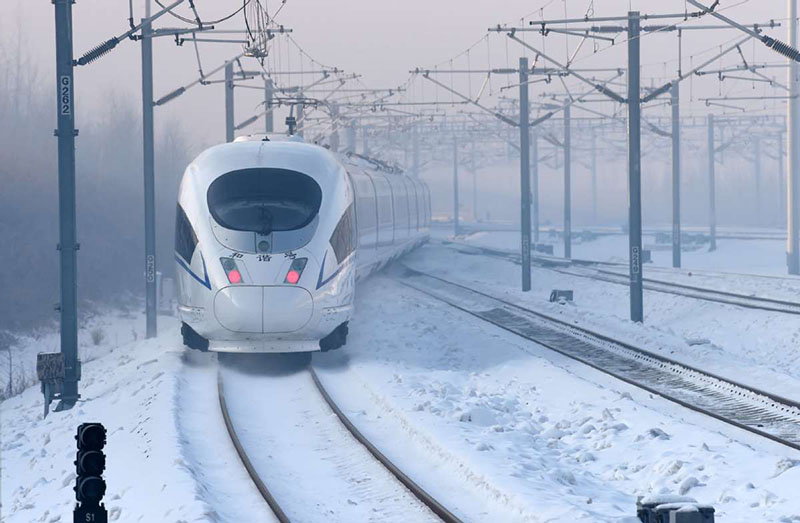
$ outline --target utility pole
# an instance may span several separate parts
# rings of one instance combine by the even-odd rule
[[[453,136],[453,209],[454,231],[454,236],[459,235],[459,195],[458,172],[458,142],[455,133]]]
[[[266,133],[269,134],[274,132],[274,117],[272,105],[272,102],[274,94],[274,84],[272,78],[267,78],[265,81],[265,128]]]
[[[630,11],[628,15],[628,170],[629,230],[630,295],[630,321],[643,322],[643,281],[641,251],[642,247],[641,228],[641,121],[640,74],[640,19],[638,11]]]
[[[296,120],[297,124],[297,132],[296,134],[302,138],[304,137],[304,122],[302,121],[304,117],[304,104],[301,102],[297,104],[296,114],[297,114]]]
[[[596,158],[596,136],[594,127],[591,127],[590,142],[591,164],[591,180],[592,202],[592,223],[595,227],[597,224],[597,181]]]
[[[709,114],[707,120],[708,176],[709,204],[708,208],[709,216],[710,242],[709,251],[716,251],[716,230],[715,173],[714,126],[714,122],[713,115]]]
[[[72,0],[54,0],[55,10],[57,98],[58,113],[56,134],[58,141],[59,218],[60,282],[60,331],[61,353],[64,359],[64,374],[60,403],[56,406],[57,411],[70,409],[78,399],[78,382],[80,374],[80,363],[78,359],[77,322],[77,252],[78,248],[76,228],[75,149],[74,100],[72,30]]]
[[[755,190],[756,218],[755,222],[756,226],[760,226],[762,224],[761,213],[761,179],[760,166],[761,162],[760,145],[760,141],[757,136],[754,139],[754,164]]]
[[[531,139],[532,171],[532,196],[533,202],[532,207],[533,217],[533,245],[539,244],[539,163],[538,140],[538,133],[534,127]]]
[[[672,266],[675,268],[681,268],[681,231],[680,208],[680,176],[681,172],[680,157],[680,121],[679,98],[679,82],[673,82],[671,89],[672,131],[672,220]]]
[[[789,121],[788,126],[786,150],[787,150],[787,264],[788,273],[792,275],[800,275],[800,97],[800,69],[797,62],[790,58],[789,63],[788,81],[789,85],[788,116]],[[796,49],[798,44],[797,0],[788,0],[788,20],[789,44],[791,48]]]
[[[476,224],[479,220],[478,211],[478,181],[476,165],[475,160],[476,156],[475,149],[475,142],[474,137],[471,141],[471,151],[472,183],[472,187],[473,191],[472,198],[473,219]]]
[[[339,106],[335,102],[331,104],[330,110],[331,112],[332,127],[330,139],[330,150],[334,152],[338,152],[339,148],[339,133],[338,129],[339,123]]]
[[[418,127],[415,122],[412,126],[412,158],[413,172],[415,177],[419,178],[420,174],[419,153],[419,134]]]
[[[564,256],[567,260],[571,258],[571,132],[570,101],[566,100],[564,110],[564,216],[563,220],[564,224]]]
[[[520,88],[519,101],[520,155],[521,177],[520,189],[521,199],[521,249],[522,271],[522,291],[527,293],[531,288],[531,243],[530,160],[529,90],[528,81],[529,66],[527,57],[519,57],[519,78]]]
[[[364,124],[361,128],[362,132],[362,154],[368,157],[370,153],[369,149],[368,134],[368,126]]]
[[[785,218],[786,200],[786,191],[784,154],[784,139],[783,132],[778,133],[778,207],[778,217],[777,222],[779,227]]]
[[[146,338],[154,338],[157,334],[157,289],[156,274],[155,191],[154,128],[152,28],[150,17],[150,4],[149,0],[145,4],[146,8],[145,17],[142,21],[141,48],[142,54],[143,158],[144,193],[145,272],[146,288]]]
[[[234,139],[234,98],[233,63],[234,62],[230,61],[225,64],[225,116],[226,138],[226,142],[231,143]]]
[[[351,153],[355,153],[356,149],[356,132],[355,123],[351,120],[347,127],[347,152]]]

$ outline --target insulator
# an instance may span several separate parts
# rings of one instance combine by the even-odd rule
[[[113,36],[111,39],[85,53],[77,62],[78,65],[86,65],[96,60],[109,52],[119,43],[119,39]]]
[[[159,106],[177,97],[185,92],[186,88],[182,86],[170,93],[169,93],[158,100],[154,102],[154,105]]]
[[[626,30],[626,28],[619,26],[591,26],[591,32],[596,33],[620,33]]]
[[[619,103],[623,104],[627,102],[626,100],[613,91],[601,84],[596,84],[595,87],[598,91],[613,99]]]
[[[790,59],[800,62],[800,51],[793,47],[779,40],[766,36],[764,36],[762,40],[767,46]]]
[[[258,119],[258,116],[252,116],[246,120],[235,127],[235,130],[239,130],[245,127],[246,127],[254,122]]]
[[[657,89],[656,89],[643,98],[643,102],[647,102],[654,99],[670,90],[672,87],[672,83],[670,82],[663,85]]]

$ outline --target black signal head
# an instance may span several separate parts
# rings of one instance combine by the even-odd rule
[[[98,423],[83,423],[78,427],[76,437],[78,448],[81,450],[100,450],[105,446],[106,440],[106,430],[102,424]]]

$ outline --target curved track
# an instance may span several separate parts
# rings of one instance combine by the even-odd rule
[[[800,403],[707,372],[536,311],[531,310],[457,283],[406,268],[404,273],[396,277],[399,282],[456,308],[619,379],[691,409],[800,451]]]
[[[336,404],[326,390],[312,367],[310,371],[315,384],[320,393],[328,405],[351,434],[388,470],[416,497],[443,521],[450,523],[460,523],[460,519],[453,514],[404,473],[361,433]]]
[[[800,303],[786,300],[748,295],[643,277],[644,287],[647,290],[747,308],[796,315],[800,315]],[[545,257],[533,255],[532,260],[541,266],[562,274],[628,286],[629,282],[628,276],[611,270],[599,268],[603,266],[611,267],[620,265],[615,263]],[[490,256],[500,258],[520,264],[520,255],[501,250],[458,243],[453,243],[459,247],[465,248]]]
[[[349,435],[369,453],[382,468],[390,473],[392,478],[398,482],[394,487],[396,491],[405,491],[423,506],[424,511],[430,511],[425,519],[441,520],[447,523],[461,523],[460,519],[446,508],[409,477],[361,433],[336,404],[326,390],[310,365],[298,372],[308,374],[325,408],[332,412]],[[266,471],[253,462],[257,461],[247,452],[246,447],[242,442],[236,428],[236,423],[226,401],[222,373],[218,373],[218,387],[219,401],[227,429],[236,450],[245,468],[261,495],[281,522],[288,522],[292,520],[286,513],[291,513],[289,504],[277,501],[281,496],[271,491],[263,477]],[[310,506],[315,504],[313,497],[326,494],[314,491],[306,501]],[[413,511],[409,511],[408,516],[411,520],[418,520],[420,512],[415,516]],[[342,454],[342,449],[338,447],[330,450],[331,454]],[[376,498],[385,499],[390,496],[382,491]],[[327,515],[321,513],[320,518],[329,519]],[[270,376],[264,376],[259,379],[270,380]],[[283,428],[290,431],[288,422]],[[358,460],[363,464],[363,458]],[[348,497],[347,503],[352,503]],[[305,390],[306,395],[311,391]],[[362,485],[357,486],[363,490]],[[394,505],[399,505],[395,500]]]
[[[261,479],[243,447],[234,427],[230,414],[227,407],[221,375],[218,373],[217,383],[219,402],[226,428],[236,451],[249,476],[253,482],[257,489],[276,517],[282,523],[289,523],[289,519],[280,506],[275,498]]]

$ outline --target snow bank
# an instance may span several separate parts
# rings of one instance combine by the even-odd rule
[[[688,495],[717,507],[719,519],[728,522],[773,521],[800,519],[800,501],[794,493],[800,477],[800,466],[787,467],[787,459],[798,459],[798,453],[684,409],[463,314],[378,275],[360,288],[350,339],[342,354],[315,354],[314,363],[323,380],[357,425],[397,462],[411,468],[412,476],[444,503],[464,508],[477,520],[518,521],[635,521],[636,495]],[[451,253],[449,262],[455,273],[466,269]],[[415,265],[432,270],[421,254]]]
[[[38,387],[31,387],[0,404],[3,422],[0,431],[1,494],[3,522],[15,523],[71,521],[74,504],[75,456],[75,430],[81,422],[102,422],[108,431],[106,482],[108,486],[105,503],[111,521],[239,521],[216,506],[221,501],[212,495],[215,491],[247,493],[247,477],[230,444],[223,446],[225,434],[216,400],[215,362],[206,368],[205,377],[211,372],[210,387],[203,383],[203,367],[186,369],[176,320],[161,318],[161,334],[157,339],[125,343],[107,348],[107,353],[94,359],[88,349],[89,361],[84,364],[81,388],[82,399],[73,409],[43,418],[42,397]],[[115,332],[130,332],[131,325],[126,319],[108,320],[104,323],[113,341]],[[242,508],[259,507],[256,493],[239,496]],[[200,435],[218,444],[204,446],[196,444]],[[202,433],[203,420],[208,424]],[[259,517],[264,513],[248,512]]]

